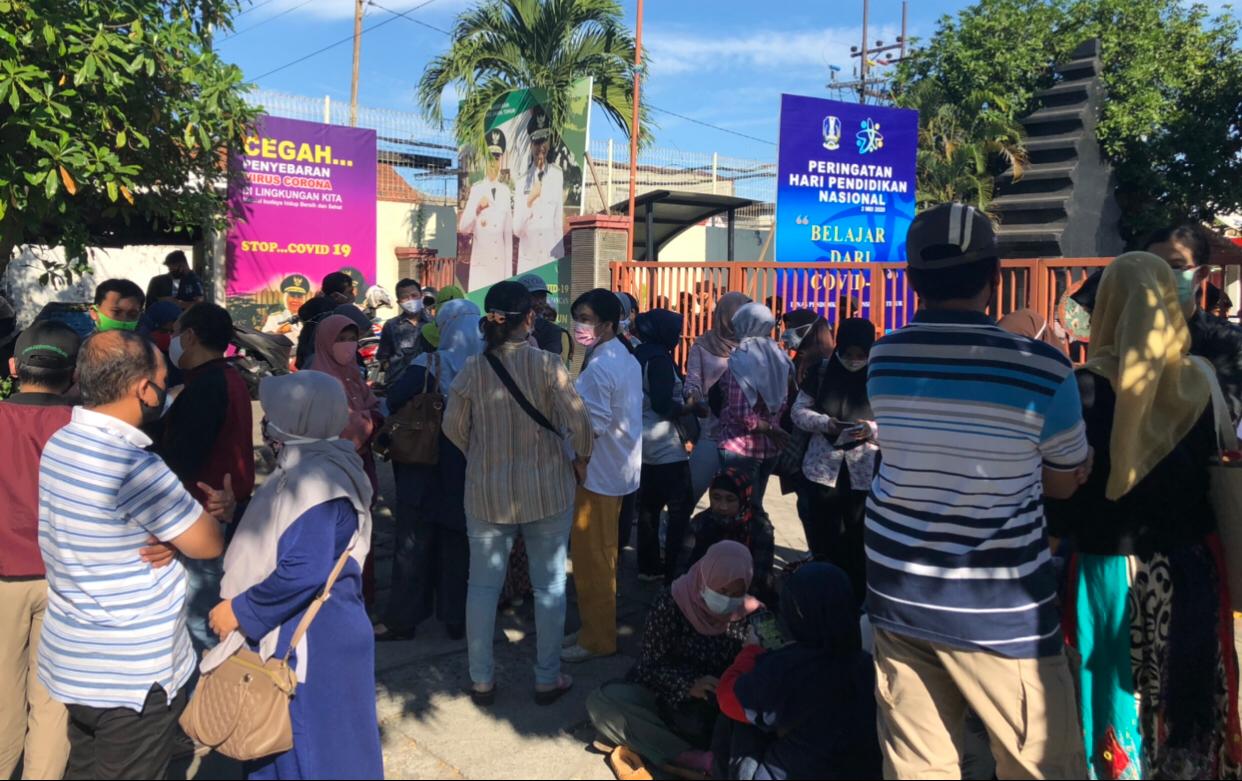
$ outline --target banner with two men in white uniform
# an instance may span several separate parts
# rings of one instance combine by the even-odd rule
[[[551,125],[545,92],[538,89],[509,91],[492,106],[485,123],[484,148],[468,165],[469,186],[459,189],[458,274],[471,299],[481,302],[492,284],[531,272],[542,277],[549,289],[549,303],[556,307],[569,217],[581,214],[581,208],[591,89],[589,78],[574,84],[566,125],[558,130]]]

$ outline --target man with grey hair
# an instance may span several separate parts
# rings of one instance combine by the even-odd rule
[[[224,545],[217,521],[232,517],[234,502],[228,478],[220,491],[200,484],[208,500],[204,510],[159,457],[146,449],[152,442],[139,428],[160,418],[166,399],[167,368],[160,353],[146,339],[125,331],[106,331],[91,336],[81,347],[76,368],[83,405],[74,409],[70,423],[53,435],[44,449],[39,473],[39,545],[47,572],[48,604],[38,656],[38,678],[53,698],[68,705],[70,750],[67,778],[164,778],[171,755],[177,720],[186,703],[185,686],[195,666],[185,616],[186,572],[175,554],[200,560],[220,556]]]

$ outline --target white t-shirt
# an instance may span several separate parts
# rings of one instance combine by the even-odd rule
[[[592,427],[596,439],[584,487],[595,493],[607,496],[624,496],[638,490],[642,465],[643,399],[641,369],[637,361],[617,339],[612,339],[595,348],[589,364],[577,380],[576,388],[590,414]]]

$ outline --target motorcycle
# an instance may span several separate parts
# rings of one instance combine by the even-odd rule
[[[236,352],[228,359],[241,374],[247,385],[252,399],[257,400],[259,384],[265,377],[285,375],[291,373],[290,364],[294,343],[284,334],[269,334],[261,332],[247,325],[235,323],[233,336],[230,343]]]

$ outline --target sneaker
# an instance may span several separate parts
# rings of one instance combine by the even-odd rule
[[[568,648],[577,645],[579,634],[577,630],[564,636],[562,643],[562,648]]]
[[[562,661],[566,663],[580,663],[599,658],[603,658],[614,654],[599,654],[588,650],[576,644],[562,650],[561,657]]]

